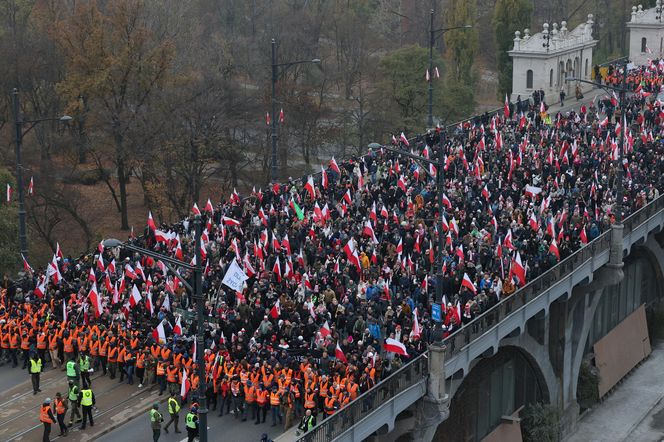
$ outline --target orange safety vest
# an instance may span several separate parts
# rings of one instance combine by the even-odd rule
[[[329,397],[325,399],[325,408],[326,414],[330,415],[334,414],[335,411],[334,406],[335,398],[333,397]]]
[[[165,373],[165,364],[162,362],[158,362],[157,365],[156,372],[157,376],[163,376]]]
[[[177,381],[177,372],[178,372],[177,368],[170,368],[170,367],[166,369],[167,375],[167,381],[169,382],[176,383]]]
[[[256,398],[256,394],[255,387],[252,386],[250,387],[245,386],[244,389],[245,397],[245,401],[250,404],[255,402]]]
[[[309,393],[305,393],[305,397],[304,406],[305,409],[314,409],[316,406],[315,398],[315,394],[316,393],[313,392]]]
[[[54,404],[55,402],[55,406],[56,412],[58,415],[64,414],[66,410],[65,408],[65,404],[64,399],[60,399],[59,401],[56,397]]]
[[[232,394],[235,396],[239,395],[240,388],[240,384],[237,380],[233,380],[230,385]]]
[[[73,337],[70,336],[70,337],[64,339],[64,352],[67,353],[73,353],[74,349],[73,348]]]
[[[109,343],[105,341],[106,342],[100,343],[99,348],[99,355],[103,357],[107,356],[108,352]]]
[[[256,392],[256,400],[259,406],[261,406],[265,405],[267,401],[268,391],[266,390],[260,390]]]
[[[90,355],[93,356],[98,356],[99,354],[100,342],[97,340],[90,342]]]
[[[164,360],[168,360],[171,354],[171,351],[167,348],[162,348],[161,351],[161,355]]]
[[[327,381],[324,383],[321,382],[319,386],[319,394],[320,396],[325,398],[327,396],[329,381]]]
[[[12,333],[10,339],[10,348],[13,349],[18,349],[19,343],[19,338],[17,334],[16,333]]]
[[[28,335],[21,337],[21,349],[24,350],[29,350],[30,346],[29,341],[29,337]]]
[[[47,348],[46,335],[42,333],[37,336],[37,349],[45,349]]]
[[[145,357],[146,357],[144,353],[139,353],[136,357],[136,367],[139,368],[144,368],[145,366]]]
[[[246,371],[242,371],[240,374],[240,380],[242,384],[242,385],[246,385],[246,384],[249,379],[249,375]]]
[[[50,413],[51,407],[48,405],[42,405],[40,412],[40,421],[44,423],[48,423],[53,424],[55,423],[50,416],[49,411]]]
[[[108,362],[115,362],[117,361],[118,349],[117,347],[113,347],[115,348],[110,348],[108,351]]]
[[[273,406],[279,406],[280,402],[280,398],[278,393],[270,393],[270,404]]]

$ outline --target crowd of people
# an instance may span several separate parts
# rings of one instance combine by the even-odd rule
[[[150,216],[144,235],[128,242],[191,263],[199,246],[204,264],[203,292],[206,296],[205,352],[206,379],[198,379],[194,354],[197,324],[188,320],[195,305],[183,281],[193,284],[193,272],[175,273],[157,259],[100,246],[97,252],[77,259],[65,258],[58,247],[52,262],[34,272],[26,262],[27,278],[3,290],[0,308],[0,343],[3,359],[27,367],[32,351],[57,367],[70,361],[94,370],[140,388],[156,385],[160,393],[186,400],[205,381],[207,406],[220,415],[231,413],[237,419],[290,427],[300,418],[303,431],[331,415],[422,352],[433,338],[437,261],[437,234],[445,237],[442,255],[442,328],[447,336],[610,228],[618,210],[625,216],[656,199],[664,185],[663,110],[657,98],[664,78],[664,62],[657,60],[628,72],[629,93],[622,111],[614,94],[569,112],[548,113],[545,101],[466,121],[447,133],[435,130],[414,138],[393,137],[393,146],[426,158],[446,157],[444,170],[385,149],[372,149],[363,157],[337,162],[333,159],[318,174],[256,190],[242,199],[235,190],[227,201],[192,208],[192,216],[175,225],[157,226]],[[239,266],[247,278],[239,287],[221,282],[233,266]],[[616,201],[617,167],[624,168],[623,201]],[[437,173],[444,173],[444,207],[437,206]],[[194,241],[194,217],[200,216],[204,229],[200,245]],[[617,161],[620,131],[626,131],[622,162]],[[610,84],[618,84],[622,71],[613,69]]]

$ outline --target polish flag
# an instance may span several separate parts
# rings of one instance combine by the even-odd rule
[[[281,313],[280,305],[280,301],[278,298],[276,302],[273,306],[270,311],[270,314],[273,319],[278,319]]]
[[[370,220],[366,220],[365,226],[362,233],[372,239],[373,244],[378,244],[379,242],[376,237],[375,233]]]
[[[324,338],[325,338],[332,335],[331,330],[329,325],[327,321],[325,321],[325,323],[321,327],[319,331],[323,337]]]
[[[311,201],[315,200],[315,187],[313,178],[310,174],[308,177],[307,183],[304,185],[304,189],[308,191]]]
[[[283,108],[280,109],[279,118],[279,123],[284,123],[285,120]]]
[[[559,251],[555,238],[553,239],[552,240],[549,248],[549,252],[555,256],[556,256],[557,259],[560,260],[560,255]]]
[[[117,280],[114,284],[113,290],[112,291],[113,295],[112,300],[112,304],[114,305],[118,303],[120,299],[119,296],[120,293],[117,286]]]
[[[399,354],[404,356],[408,356],[405,346],[400,342],[396,340],[391,338],[387,338],[383,344],[383,348],[388,352]]]
[[[99,254],[97,262],[97,267],[101,273],[105,271],[105,268],[102,255],[100,254]]]
[[[402,132],[401,131],[400,137],[401,138],[399,138],[402,143],[409,147],[409,142],[404,133]]]
[[[512,242],[512,234],[511,229],[509,229],[505,237],[503,242],[503,246],[510,250],[515,250],[515,248]]]
[[[419,323],[419,321],[417,315],[417,306],[413,311],[413,323],[412,330],[410,334],[411,337],[415,337],[419,338],[421,335],[421,329]],[[426,283],[426,279],[425,277],[425,281]]]
[[[400,255],[403,253],[403,239],[401,238],[396,248],[396,252],[399,256]]]
[[[13,191],[12,188],[9,183],[7,183],[6,188],[6,202],[9,203],[10,203],[12,199],[12,195]]]
[[[581,228],[580,237],[581,244],[585,245],[588,244],[588,238],[586,232],[585,226]]]
[[[357,268],[358,272],[361,271],[361,267],[359,257],[353,243],[352,237],[343,248],[347,256],[348,261],[354,264]]]
[[[376,223],[377,221],[377,212],[375,200],[372,205],[372,207],[369,217],[374,222]]]
[[[464,274],[461,286],[468,288],[473,294],[476,294],[476,288],[474,284],[466,273],[464,273]]]
[[[213,206],[210,199],[208,198],[206,205],[204,210],[211,215],[213,214],[214,210]]]
[[[56,250],[55,254],[57,257],[58,258],[63,259],[63,254],[59,245],[59,242],[56,242]]]
[[[133,280],[137,278],[137,275],[134,270],[131,266],[130,264],[126,264],[125,267],[125,275],[131,279]]]
[[[163,325],[163,322],[160,322],[158,326],[152,331],[152,336],[155,342],[159,344],[165,344],[166,342],[166,336],[165,329]]]
[[[534,212],[532,212],[529,221],[530,228],[531,227],[536,233],[539,229],[539,227],[537,219]]]
[[[223,216],[222,219],[223,224],[226,225],[240,226],[241,225],[240,221],[238,221],[234,219],[229,217]]]
[[[338,342],[337,343],[335,350],[335,356],[336,358],[344,363],[348,363],[347,359],[344,354]]]
[[[517,251],[515,257],[512,262],[512,274],[516,276],[519,281],[519,285],[521,286],[525,285],[526,281],[526,276],[525,267],[523,266],[519,252]]]
[[[156,225],[153,218],[151,211],[149,211],[147,224],[149,227],[153,232],[156,231]]]
[[[90,268],[88,279],[88,281],[96,282],[96,276],[93,268]]]
[[[154,313],[154,306],[151,298],[151,294],[148,292],[146,293],[145,302],[146,306],[149,310],[151,315],[155,314]]]
[[[67,305],[64,299],[63,299],[62,303],[63,319],[63,323],[67,324]]]
[[[507,94],[505,95],[504,110],[504,116],[506,119],[510,118],[510,109],[509,102]]]
[[[269,126],[271,125],[271,120],[269,112],[266,112],[265,117],[266,125]]]
[[[180,395],[184,401],[185,397],[186,398],[189,391],[191,387],[191,383],[187,375],[186,369],[184,368],[183,367],[181,383]]]
[[[34,271],[27,261],[24,255],[21,252],[21,256],[23,261],[23,266],[25,271],[31,274],[35,272]]]
[[[44,277],[40,279],[40,282],[34,290],[34,293],[37,297],[42,298],[44,297],[46,289],[47,277],[48,276],[44,276]]]
[[[342,173],[341,172],[337,163],[333,156],[330,161],[329,166],[330,168],[338,174]]]
[[[95,315],[97,318],[101,316],[102,308],[101,296],[99,294],[97,289],[96,282],[93,282],[92,286],[88,295],[90,299],[92,305],[94,305],[96,310]]]
[[[105,287],[107,291],[108,294],[112,294],[113,292],[113,286],[111,283],[110,277],[107,272],[107,274],[105,276],[104,281]]]
[[[272,271],[275,275],[277,280],[277,282],[281,282],[282,278],[281,272],[281,268],[279,258],[278,256],[273,267]]]
[[[138,288],[136,285],[133,285],[131,295],[129,299],[130,304],[131,308],[133,308],[141,301],[142,297]]]
[[[397,182],[397,185],[404,193],[407,192],[406,186],[405,179],[402,174],[400,176]]]
[[[181,323],[181,316],[178,315],[176,321],[175,325],[173,328],[173,333],[180,336],[183,334]]]
[[[194,202],[191,212],[195,215],[201,215],[201,212],[199,208],[198,207],[196,202]]]
[[[452,205],[451,202],[445,194],[444,193],[442,197],[443,205],[449,209],[452,209]]]
[[[111,273],[111,274],[115,273],[116,269],[115,262],[114,258],[109,264],[107,267],[107,271]]]
[[[288,255],[292,255],[292,253],[290,243],[287,235],[285,235],[285,236],[281,243],[281,247],[285,249]]]

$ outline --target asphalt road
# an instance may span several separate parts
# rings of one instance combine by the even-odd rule
[[[233,415],[225,415],[219,418],[216,411],[211,411],[208,416],[208,438],[209,442],[222,441],[245,442],[259,442],[262,434],[267,433],[272,440],[283,432],[283,426],[272,427],[269,413],[265,424],[256,425],[249,420],[243,422],[239,419],[235,419]],[[152,434],[148,412],[136,417],[124,425],[96,440],[100,442],[111,442],[137,440],[151,440]],[[162,429],[160,442],[178,442],[187,440],[184,419],[188,408],[183,408],[180,413],[180,426],[181,434],[175,434],[172,424],[167,435]],[[165,414],[165,404],[161,404],[160,411]],[[168,421],[165,415],[166,422]]]

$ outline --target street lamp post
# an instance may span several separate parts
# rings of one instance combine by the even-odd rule
[[[37,123],[45,121],[57,121],[66,122],[72,120],[72,117],[65,115],[58,118],[48,118],[24,121],[20,111],[20,100],[18,88],[14,88],[12,93],[13,99],[13,109],[15,121],[16,165],[16,185],[18,193],[19,207],[18,213],[19,217],[19,240],[20,250],[23,256],[27,259],[28,253],[26,217],[23,182],[22,151],[22,143],[24,135],[28,133]],[[24,131],[23,125],[27,123],[31,123],[27,130]]]
[[[623,216],[622,212],[623,200],[623,183],[624,177],[623,160],[624,144],[626,127],[622,127],[620,133],[618,148],[618,157],[616,160],[616,199],[615,222],[612,226],[611,248],[609,265],[618,270],[623,267]],[[625,124],[625,102],[627,90],[626,86],[627,66],[627,59],[623,64],[623,74],[620,87],[616,87],[608,85],[602,85],[583,79],[572,77],[566,77],[565,82],[574,81],[584,83],[599,87],[607,91],[615,91],[619,93],[619,106],[621,110],[621,117]]]
[[[201,259],[201,249],[202,223],[200,216],[196,216],[194,220],[195,236],[195,264],[193,265],[162,254],[114,239],[108,239],[103,242],[104,247],[118,247],[163,261],[172,272],[176,273],[174,267],[180,267],[194,272],[194,283],[193,287],[183,280],[183,284],[191,291],[196,302],[197,322],[196,345],[197,350],[195,357],[199,379],[199,387],[196,393],[199,406],[198,410],[199,426],[199,442],[208,442],[207,421],[208,410],[206,400],[206,392],[207,386],[204,356],[205,320],[205,298],[202,292],[202,277],[203,269]]]
[[[436,260],[436,282],[435,303],[442,304],[443,294],[442,284],[443,278],[442,270],[443,264],[443,259],[444,241],[441,222],[443,214],[444,179],[444,172],[445,160],[444,155],[445,129],[441,133],[441,138],[439,152],[437,160],[433,160],[412,154],[409,152],[377,143],[371,143],[368,147],[372,149],[384,149],[391,152],[411,158],[416,161],[434,165],[437,169],[436,173],[437,191],[437,200],[439,209],[438,234]],[[434,341],[439,344],[442,340],[442,327],[440,322],[436,322],[434,332]]]
[[[311,60],[304,60],[292,62],[278,63],[277,56],[277,46],[275,38],[271,39],[271,148],[271,182],[276,183],[278,173],[277,169],[278,165],[277,159],[278,143],[278,126],[276,89],[279,73],[284,71],[294,65],[307,63],[320,64],[321,60],[316,58]]]
[[[443,35],[445,32],[458,29],[468,29],[474,27],[471,25],[465,25],[446,28],[434,29],[434,10],[430,9],[430,23],[429,54],[429,75],[428,84],[428,115],[427,124],[429,128],[433,127],[433,55],[433,51],[436,38]]]

